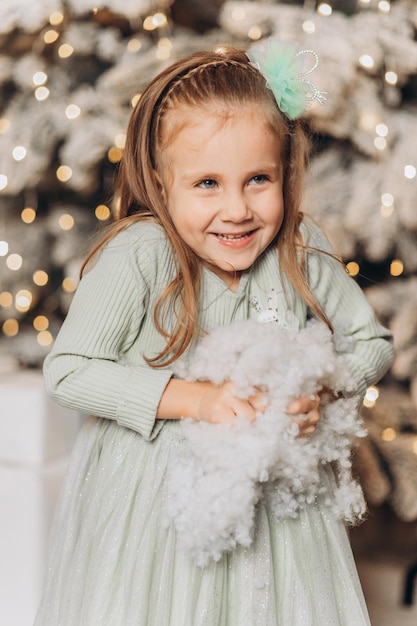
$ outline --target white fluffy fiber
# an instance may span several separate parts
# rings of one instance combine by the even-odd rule
[[[355,384],[341,356],[335,353],[331,332],[322,324],[314,321],[301,331],[284,330],[279,324],[247,320],[216,329],[202,341],[190,363],[181,365],[178,374],[191,380],[209,380],[217,384],[232,380],[242,397],[250,396],[255,387],[261,387],[268,394],[269,408],[252,424],[242,417],[232,426],[182,420],[182,430],[189,445],[187,454],[173,464],[169,479],[169,516],[174,523],[180,543],[193,555],[199,565],[204,566],[210,559],[219,560],[224,552],[238,545],[249,546],[253,538],[253,527],[256,505],[261,497],[266,497],[278,518],[296,517],[299,509],[319,498],[333,510],[336,515],[351,523],[363,515],[365,508],[361,487],[352,479],[350,453],[354,438],[365,434],[357,411],[358,399],[355,395]],[[320,422],[314,434],[307,438],[297,437],[298,428],[285,409],[291,399],[315,393],[323,387],[345,396],[329,402],[323,397]],[[331,462],[336,466],[337,488],[328,492],[321,480],[324,465]]]

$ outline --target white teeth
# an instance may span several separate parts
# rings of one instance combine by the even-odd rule
[[[234,240],[239,240],[247,237],[251,233],[247,233],[239,235],[232,235],[222,234],[218,233],[217,236],[222,239],[233,241]]]

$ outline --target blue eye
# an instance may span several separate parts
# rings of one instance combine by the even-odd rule
[[[262,175],[258,175],[254,176],[250,179],[249,184],[260,184],[270,179],[269,178],[267,175],[263,175],[262,173]]]
[[[217,185],[216,181],[212,179],[205,179],[201,181],[200,181],[197,186],[206,189],[214,189]]]

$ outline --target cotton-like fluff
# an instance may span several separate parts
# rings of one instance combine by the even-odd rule
[[[168,513],[175,526],[180,543],[193,555],[199,565],[205,566],[210,559],[219,560],[224,552],[232,549],[238,545],[249,546],[252,540],[256,505],[261,497],[267,497],[275,514],[280,518],[296,517],[300,508],[319,499],[329,506],[337,516],[351,523],[364,514],[365,506],[361,488],[353,479],[351,473],[351,447],[355,438],[366,435],[358,414],[358,398],[355,393],[356,386],[342,357],[335,351],[331,333],[323,323],[313,322],[300,331],[285,330],[278,324],[248,320],[215,329],[200,343],[190,363],[180,363],[177,374],[190,380],[207,380],[219,385],[228,380],[233,381],[240,397],[247,398],[258,388],[263,389],[268,399],[268,409],[251,424],[241,415],[234,425],[214,424],[184,419],[181,426],[188,445],[186,454],[172,464],[169,479]],[[306,438],[298,437],[298,427],[285,410],[292,399],[316,393],[324,388],[332,391],[322,396],[320,421],[314,434]],[[322,482],[323,466],[331,462],[335,466],[338,487],[328,492]]]

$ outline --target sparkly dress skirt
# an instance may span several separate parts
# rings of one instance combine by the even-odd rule
[[[328,507],[318,504],[308,506],[296,519],[278,520],[269,508],[267,501],[261,500],[257,507],[255,539],[249,548],[237,548],[202,569],[179,547],[173,526],[167,522],[167,474],[170,464],[180,457],[186,445],[178,421],[167,422],[157,437],[150,443],[133,431],[119,426],[111,420],[89,418],[82,428],[73,452],[67,477],[54,520],[48,569],[35,626],[370,626],[369,619],[347,535],[343,523],[334,519]]]

